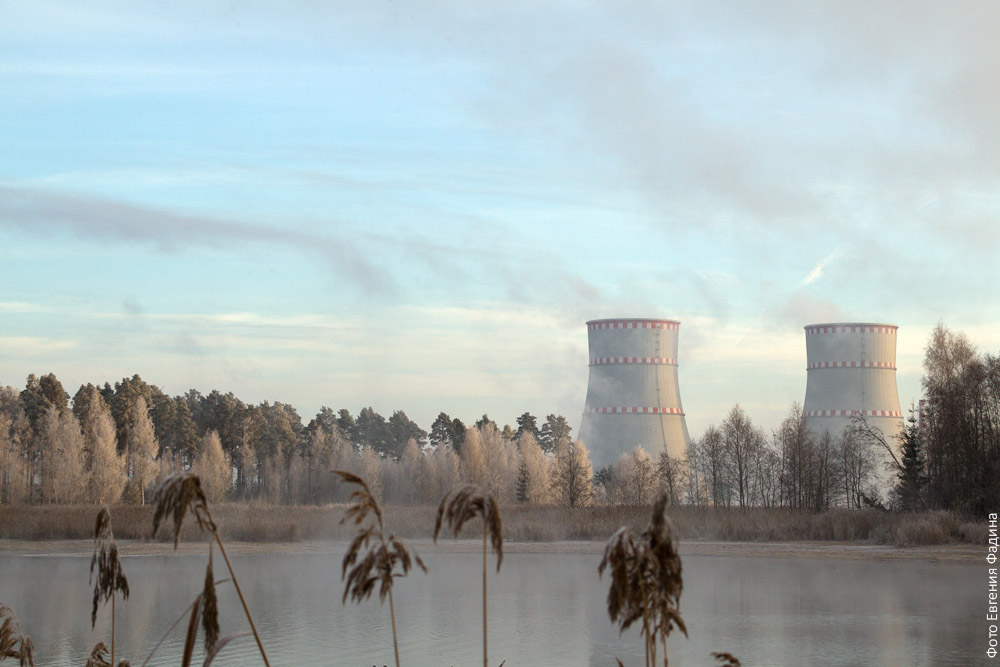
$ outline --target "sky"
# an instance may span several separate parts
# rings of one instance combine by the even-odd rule
[[[679,319],[679,379],[688,428],[695,437],[739,403],[758,425],[770,431],[806,393],[805,324],[828,322],[877,322],[898,324],[897,377],[902,409],[919,398],[923,349],[936,323],[967,334],[981,352],[1000,353],[1000,46],[994,38],[1000,7],[996,2],[594,2],[202,2],[141,3],[0,1],[0,385],[23,387],[27,374],[55,373],[72,395],[82,383],[112,382],[137,373],[168,393],[231,391],[246,402],[280,401],[294,405],[306,423],[320,407],[404,411],[426,429],[441,410],[470,423],[485,413],[503,425],[524,412],[564,414],[578,431],[588,381],[587,319],[622,317]]]

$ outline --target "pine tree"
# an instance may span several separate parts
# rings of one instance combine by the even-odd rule
[[[515,489],[517,502],[527,502],[528,498],[529,476],[527,463],[522,456],[520,463]]]
[[[923,448],[923,438],[916,420],[913,407],[911,406],[909,417],[901,435],[902,447],[901,468],[897,475],[899,480],[896,490],[901,509],[908,511],[916,511],[922,509],[924,505],[924,491],[927,481]]]

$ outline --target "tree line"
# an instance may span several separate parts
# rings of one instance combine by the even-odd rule
[[[393,503],[431,503],[460,481],[482,484],[503,501],[584,505],[592,501],[592,472],[586,447],[570,439],[571,429],[564,417],[550,414],[541,422],[528,411],[502,429],[486,415],[470,426],[441,412],[427,432],[399,410],[387,418],[368,406],[356,413],[324,407],[305,426],[294,407],[283,402],[246,404],[231,393],[190,391],[173,397],[136,375],[110,385],[83,384],[71,398],[55,374],[29,375],[23,390],[0,387],[0,503],[143,502],[158,479],[178,470],[196,470],[211,499],[316,504],[344,500],[344,494],[328,472],[334,468],[349,470],[367,478],[380,498]]]
[[[640,446],[595,473],[585,443],[573,440],[566,418],[551,413],[541,422],[528,411],[503,428],[485,415],[469,426],[442,411],[426,431],[398,410],[387,418],[368,406],[356,413],[323,407],[305,426],[293,406],[278,402],[246,404],[231,393],[191,391],[172,397],[136,375],[113,384],[81,386],[71,398],[54,374],[27,377],[24,389],[0,388],[0,503],[142,502],[157,479],[177,470],[197,470],[212,500],[321,504],[345,499],[328,471],[338,467],[362,476],[385,503],[433,503],[459,481],[484,485],[499,501],[579,506],[594,503],[647,504],[662,487],[673,504],[728,507],[787,507],[817,512],[833,507],[887,506],[916,510],[935,507],[982,515],[1000,501],[1000,358],[979,354],[965,336],[937,326],[926,348],[923,411],[913,410],[900,438],[888,438],[860,417],[841,434],[816,436],[806,428],[799,405],[793,405],[779,427],[768,435],[736,404],[718,426],[709,426],[678,458],[662,452],[655,460]]]

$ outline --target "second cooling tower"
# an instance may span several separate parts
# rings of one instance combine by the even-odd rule
[[[830,323],[805,326],[808,377],[802,415],[807,427],[817,435],[829,434],[833,438],[839,437],[855,417],[863,416],[868,423],[881,431],[890,445],[894,445],[903,426],[896,381],[896,354],[897,326],[871,323]],[[881,465],[878,475],[886,485],[891,480]],[[884,451],[879,453],[885,463],[887,455]]]
[[[679,322],[659,319],[604,319],[587,321],[590,364],[588,388],[579,437],[588,448],[595,469],[611,464],[622,454],[640,445],[655,459],[663,450],[674,457],[683,457],[689,440],[680,397],[677,369],[678,338]]]

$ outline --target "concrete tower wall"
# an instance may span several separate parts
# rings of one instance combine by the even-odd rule
[[[589,449],[595,468],[613,463],[623,452],[631,451],[638,443],[655,458],[663,450],[674,456],[683,456],[689,439],[681,403],[677,372],[678,322],[669,320],[641,319],[588,321],[589,357],[590,370],[587,397],[579,436]]]
[[[832,323],[806,325],[807,383],[803,414],[807,427],[817,435],[829,434],[834,438],[839,437],[855,415],[864,415],[870,425],[878,427],[893,445],[903,426],[896,381],[896,351],[897,327],[893,325],[868,323]],[[880,465],[878,473],[884,486],[891,482],[889,474]],[[883,453],[883,459],[889,459],[888,454]]]

